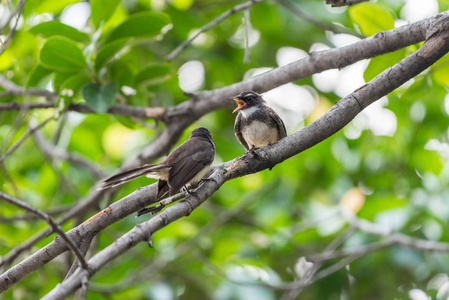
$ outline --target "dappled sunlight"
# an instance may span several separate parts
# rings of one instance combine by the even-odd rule
[[[381,136],[392,136],[395,134],[397,127],[397,119],[395,114],[390,110],[384,107],[388,104],[387,98],[382,98],[369,106],[356,116],[352,122],[345,127],[344,132],[345,136],[350,139],[355,139],[359,138],[363,130],[370,130],[374,135]]]
[[[296,48],[292,47],[282,47],[280,48],[279,48],[276,54],[276,61],[279,67],[286,65],[295,61],[299,60],[308,56],[307,52],[301,49]]]
[[[189,61],[183,64],[178,70],[179,86],[183,91],[188,92],[192,92],[196,91],[202,87],[204,83],[205,79],[205,70],[203,64],[199,61],[193,60],[195,61]]]
[[[431,16],[438,13],[438,0],[424,0],[426,1],[418,0],[405,0],[405,4],[401,11],[401,17],[410,22],[415,22]]]
[[[260,32],[256,29],[250,27],[249,31],[247,34],[245,24],[241,24],[238,28],[234,34],[229,40],[230,45],[234,47],[241,48],[246,48],[246,46],[251,47],[258,43],[258,42],[260,38]],[[246,39],[246,36],[248,36],[248,39]]]
[[[60,18],[61,22],[67,25],[71,26],[80,30],[84,30],[87,22],[90,15],[90,5],[85,2],[79,2],[81,3],[76,3],[69,6],[63,11]]]

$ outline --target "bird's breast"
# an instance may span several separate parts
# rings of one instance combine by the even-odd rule
[[[211,165],[210,163],[209,165],[207,165],[191,179],[188,183],[195,183],[200,181],[206,174],[208,172]]]
[[[269,126],[265,123],[260,121],[254,121],[247,124],[242,128],[242,136],[250,147],[261,148],[267,146],[268,143],[276,143],[279,139],[278,129],[274,126]]]

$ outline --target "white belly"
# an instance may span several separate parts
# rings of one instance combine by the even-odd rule
[[[169,176],[169,169],[165,169],[160,169],[156,171],[147,173],[146,176],[146,177],[150,178],[163,180],[167,181]]]
[[[268,127],[265,123],[257,121],[253,121],[250,125],[244,127],[243,132],[242,130],[242,135],[245,140],[250,148],[261,148],[267,146],[268,143],[276,143],[279,139],[279,135],[277,129]]]
[[[193,179],[188,182],[191,183],[195,183],[201,180],[204,176],[209,171],[210,165],[205,166]]]

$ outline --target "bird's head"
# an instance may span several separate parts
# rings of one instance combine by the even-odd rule
[[[200,127],[193,130],[190,135],[190,138],[195,137],[202,137],[207,138],[212,140],[212,136],[210,132],[207,128],[203,127]]]
[[[259,105],[264,101],[260,95],[255,92],[251,91],[245,91],[234,97],[231,97],[231,99],[237,102],[238,106],[238,107],[234,109],[233,113],[238,111],[244,109]]]

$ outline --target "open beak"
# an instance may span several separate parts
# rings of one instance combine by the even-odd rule
[[[246,106],[246,103],[243,101],[239,99],[235,98],[230,98],[233,100],[237,102],[238,106],[238,107],[233,110],[233,114],[234,113],[240,110]]]

